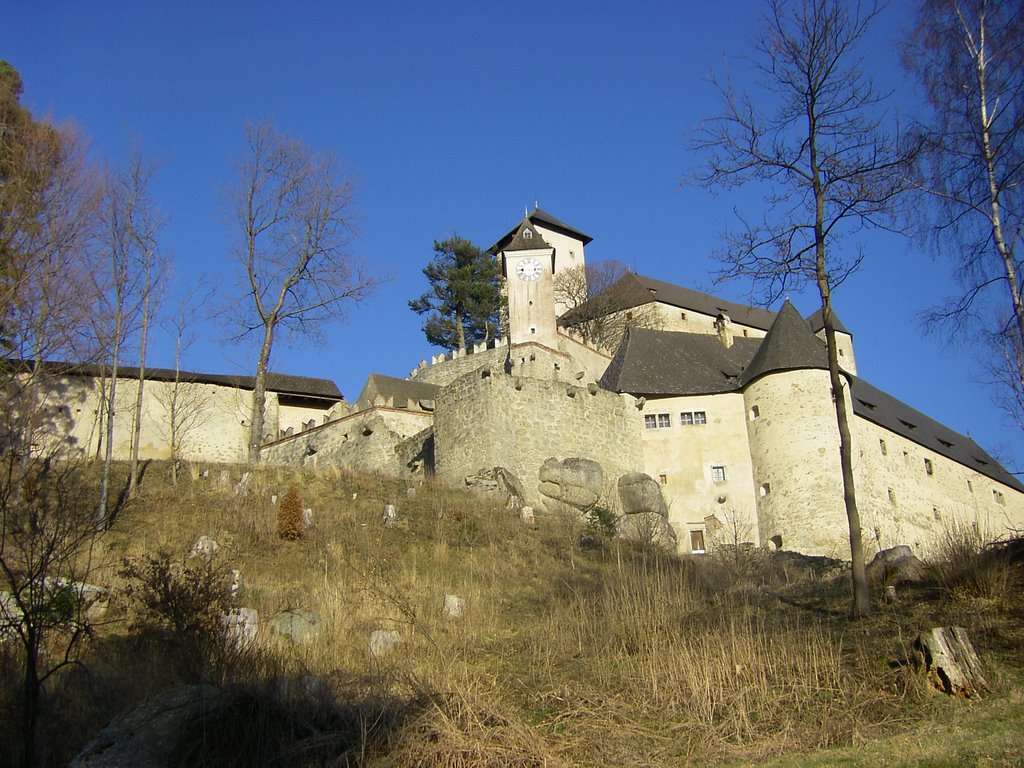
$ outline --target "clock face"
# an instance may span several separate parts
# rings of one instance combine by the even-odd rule
[[[537,279],[541,276],[542,268],[541,264],[537,259],[527,258],[519,262],[516,267],[516,272],[520,279],[526,281],[532,281]]]

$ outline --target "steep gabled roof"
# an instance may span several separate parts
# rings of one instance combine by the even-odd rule
[[[548,249],[552,247],[543,238],[534,225],[528,218],[524,218],[514,233],[512,239],[500,250],[506,252],[543,249]]]
[[[394,407],[400,408],[407,407],[409,401],[426,401],[433,400],[439,390],[440,386],[425,382],[400,379],[378,374],[370,374],[356,402],[357,406],[361,408],[369,407],[378,395],[392,400]]]
[[[727,314],[733,322],[749,327],[767,330],[775,319],[775,312],[730,301],[642,275],[630,273],[623,276],[597,298],[593,299],[566,313],[559,320],[560,325],[569,325],[591,317],[594,309],[590,304],[595,301],[602,312],[625,310],[654,301],[715,317],[720,314]]]
[[[806,369],[828,369],[826,345],[811,330],[807,322],[787,299],[780,310],[766,336],[761,341],[759,348],[740,378],[741,385],[745,386],[756,378],[771,372]]]
[[[736,338],[732,347],[726,349],[715,335],[650,330],[630,327],[599,384],[608,390],[646,396],[663,395],[713,394],[738,390],[738,378],[753,356],[762,340],[753,338]]]
[[[907,439],[1024,493],[1024,484],[1008,472],[969,437],[959,434],[917,410],[857,377],[851,377],[851,392],[855,414]]]
[[[535,206],[533,211],[526,215],[525,219],[531,222],[581,241],[585,247],[594,239]],[[496,254],[507,249],[508,244],[521,228],[517,225],[491,247],[490,252]]]

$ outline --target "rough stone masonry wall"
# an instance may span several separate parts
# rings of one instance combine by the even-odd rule
[[[423,472],[423,462],[416,468],[407,466],[418,453],[410,443],[418,436],[424,442],[429,439],[430,414],[422,412],[414,413],[392,409],[373,408],[272,443],[263,448],[262,457],[267,462],[293,465],[326,466],[341,466],[356,470],[377,471],[396,476]]]
[[[475,371],[457,380],[438,394],[434,415],[437,476],[460,485],[466,476],[476,474],[480,469],[503,465],[523,481],[528,503],[539,506],[543,500],[538,490],[538,469],[547,458],[583,457],[598,461],[604,469],[606,487],[613,489],[620,474],[643,471],[642,420],[633,398],[586,385],[580,386],[559,381],[504,374],[500,367]]]

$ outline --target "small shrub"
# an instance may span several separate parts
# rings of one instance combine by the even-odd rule
[[[203,669],[208,662],[221,657],[221,615],[228,607],[228,596],[225,588],[226,572],[212,563],[198,559],[189,563],[174,562],[166,550],[138,560],[125,560],[121,572],[128,583],[123,592],[136,613],[136,629],[170,629],[173,641],[182,652],[179,671],[190,677]]]
[[[595,505],[586,512],[586,524],[585,535],[595,541],[606,541],[614,538],[617,530],[617,516],[615,512],[601,505]]]
[[[293,483],[288,489],[281,500],[278,510],[277,519],[278,534],[280,538],[291,541],[298,540],[303,535],[304,522],[302,501],[298,485]]]
[[[1020,568],[1014,564],[1011,554],[1015,550],[1006,543],[989,542],[976,528],[965,523],[952,523],[946,527],[941,535],[929,564],[937,585],[955,600],[982,601],[1005,607],[1016,604],[1020,578]]]

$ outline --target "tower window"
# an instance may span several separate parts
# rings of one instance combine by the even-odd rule
[[[763,483],[760,488],[760,494],[763,498],[771,493],[771,488],[770,483]]]
[[[711,467],[712,479],[714,483],[724,483],[726,480],[726,475],[725,466],[719,465],[715,465]]]
[[[934,474],[934,470],[932,461],[928,458],[924,458],[924,463],[926,474],[930,476]]]
[[[760,417],[759,407],[757,405],[753,405],[750,410],[749,415],[749,420],[753,421]]]
[[[888,490],[888,497],[891,504],[896,505],[896,498],[894,490],[890,487]]]

